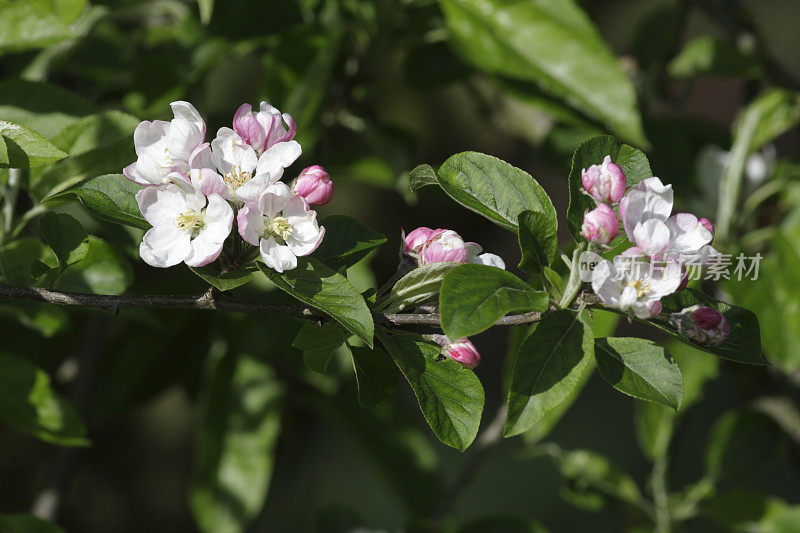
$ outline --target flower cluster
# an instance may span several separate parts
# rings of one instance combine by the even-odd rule
[[[634,186],[625,194],[626,178],[620,167],[612,162],[610,156],[606,156],[602,165],[594,165],[582,171],[582,183],[586,193],[598,202],[597,208],[585,213],[581,234],[592,243],[605,245],[618,234],[620,218],[625,233],[632,246],[612,261],[603,260],[594,268],[591,279],[593,290],[606,305],[628,312],[642,319],[654,317],[662,311],[661,298],[683,288],[688,280],[685,265],[700,265],[708,263],[717,253],[711,245],[715,231],[710,221],[686,212],[672,215],[673,203],[672,185],[664,185],[658,177],[647,178]],[[610,205],[618,202],[619,219]],[[641,268],[641,262],[635,259],[643,259],[649,268]]]
[[[258,113],[248,104],[243,104],[235,113],[231,128],[221,127],[211,142],[205,142],[206,123],[192,104],[180,101],[171,104],[174,117],[171,121],[144,121],[137,126],[133,136],[137,160],[122,171],[125,177],[145,187],[136,196],[142,215],[153,227],[146,233],[140,246],[140,255],[145,262],[156,267],[168,267],[183,262],[192,267],[207,265],[218,258],[236,220],[239,234],[246,242],[258,247],[265,264],[279,272],[296,268],[297,257],[311,254],[323,240],[324,228],[319,227],[311,205],[323,205],[332,199],[333,185],[326,171],[316,165],[303,170],[290,187],[280,181],[285,171],[301,155],[301,146],[294,139],[298,128],[292,117],[262,101]]]
[[[465,242],[461,236],[453,230],[441,229],[433,229],[426,227],[419,227],[403,237],[405,253],[413,258],[419,266],[443,262],[468,263],[476,263],[505,269],[505,263],[499,256],[489,253],[482,253],[482,248],[479,244],[472,242]]]

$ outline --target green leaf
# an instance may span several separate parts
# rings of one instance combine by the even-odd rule
[[[543,272],[545,267],[553,263],[558,251],[557,222],[555,218],[549,218],[542,213],[530,211],[524,211],[518,216],[519,239],[521,254],[520,269],[534,275]]]
[[[229,291],[247,283],[252,279],[253,274],[258,269],[254,264],[250,264],[243,266],[231,271],[222,271],[218,263],[216,262],[202,267],[190,267],[191,271],[208,283],[221,291]]]
[[[45,241],[54,252],[58,261],[59,269],[63,273],[67,267],[79,262],[85,258],[89,250],[89,242],[87,233],[79,222],[73,217],[67,214],[50,212],[43,216],[40,223],[42,235]]]
[[[601,376],[610,384],[619,391],[639,399],[650,401],[671,407],[676,410],[680,404],[683,394],[683,380],[678,366],[661,347],[648,340],[635,338],[619,338],[609,337],[595,340],[595,356]]]
[[[440,0],[453,47],[463,60],[489,73],[537,83],[542,90],[564,101],[606,124],[622,136],[639,145],[648,144],[642,128],[633,84],[586,14],[571,0],[537,0],[519,1],[497,0]]]
[[[358,390],[359,404],[363,407],[370,407],[379,403],[394,391],[399,379],[399,373],[397,367],[389,356],[378,348],[372,350],[362,347],[349,347],[352,357]]]
[[[37,2],[27,1],[23,2],[7,1],[0,3],[0,18],[3,22],[0,26],[0,53],[16,52],[28,49],[43,48],[76,37],[76,33],[70,24],[74,18],[66,15],[75,8],[65,9],[72,5],[78,5],[82,11],[85,0],[61,0],[53,2]]]
[[[0,514],[0,530],[4,533],[65,533],[65,531],[57,525],[32,515],[19,513],[20,514]]]
[[[430,185],[438,185],[438,178],[433,168],[430,165],[424,164],[416,166],[409,174],[409,186],[412,192],[424,187]]]
[[[208,25],[210,22],[212,17],[214,6],[214,0],[198,0],[198,4],[200,13],[200,19],[203,25]]]
[[[51,141],[60,149],[74,156],[117,143],[120,139],[127,139],[130,145],[133,134],[140,121],[137,117],[117,110],[108,110],[89,115],[63,128],[51,137]]]
[[[477,152],[463,152],[452,156],[443,163],[438,172],[438,181],[443,190],[457,202],[504,228],[516,232],[519,214],[525,211],[541,213],[552,226],[557,224],[555,210],[550,199],[544,190],[531,175],[497,158]]]
[[[551,287],[551,292],[554,292],[554,296],[558,301],[563,294],[565,287],[564,281],[559,273],[551,268],[545,266],[543,269],[543,273],[545,278]]]
[[[442,349],[437,345],[425,341],[417,334],[389,334],[378,329],[379,339],[413,389],[423,414],[431,428],[442,443],[462,451],[470,445],[477,434],[484,404],[484,392],[480,382],[473,372],[451,359],[435,361]]]
[[[578,398],[593,373],[595,361],[591,361],[587,369],[580,376],[577,386],[573,388],[566,399],[560,404],[546,413],[542,418],[529,429],[521,435],[527,444],[536,444],[546,437]],[[591,316],[591,325],[593,333],[598,336],[609,335],[613,333],[621,316],[611,312],[594,310]]]
[[[720,357],[741,363],[759,365],[768,364],[762,353],[758,318],[751,311],[716,300],[694,289],[686,289],[665,297],[661,300],[663,308],[661,315],[648,321],[661,329],[669,333],[684,342]],[[671,313],[677,313],[686,308],[696,305],[706,306],[716,310],[723,314],[730,326],[730,333],[727,339],[721,344],[717,346],[708,345],[704,346],[697,346],[684,336],[680,334],[677,328],[668,318]]]
[[[68,155],[61,151],[39,133],[19,125],[0,120],[0,138],[4,142],[0,151],[0,168],[27,168],[40,166],[63,158]]]
[[[390,313],[394,313],[408,309],[412,309],[426,303],[437,301],[443,278],[450,271],[460,264],[449,262],[440,262],[427,265],[414,269],[399,280],[391,289],[385,300],[376,305],[375,310]]]
[[[363,296],[351,285],[347,279],[311,257],[300,257],[296,269],[279,274],[262,263],[258,263],[260,270],[278,287],[307,305],[314,307],[326,313],[338,321],[348,331],[362,339],[368,346],[373,347],[374,322]]]
[[[77,186],[55,194],[42,200],[43,204],[65,201],[74,201],[78,202],[91,213],[98,218],[111,222],[130,226],[142,229],[149,229],[150,225],[141,215],[135,196],[141,187],[120,174],[108,174],[91,179]]]
[[[259,358],[247,354],[225,353],[224,347],[215,354],[213,348],[206,365],[200,396],[201,418],[199,433],[197,437],[192,488],[190,497],[191,509],[201,530],[208,532],[231,531],[244,531],[262,509],[270,482],[274,463],[274,451],[280,433],[283,386],[277,381],[274,371]]]
[[[52,255],[43,243],[32,237],[23,237],[0,247],[0,273],[5,283],[17,286],[24,286],[29,285],[33,282],[32,269],[35,263],[45,258],[48,254]]]
[[[52,390],[48,374],[24,359],[8,354],[0,354],[0,419],[3,423],[30,434],[43,441],[62,446],[84,446],[89,444],[84,425],[78,415],[70,405]]]
[[[123,138],[104,146],[72,156],[31,175],[31,180],[30,192],[35,199],[40,199],[57,194],[94,177],[116,172],[130,162],[136,158],[133,144],[130,138]]]
[[[3,120],[15,123],[38,132],[47,138],[52,139],[58,147],[68,151],[56,143],[54,137],[64,129],[79,122],[84,116],[96,112],[91,103],[78,94],[48,83],[14,79],[8,79],[0,82],[0,116]]]
[[[331,215],[321,221],[320,225],[325,227],[325,237],[313,256],[326,265],[335,270],[352,266],[366,256],[370,251],[386,242],[387,238],[371,228],[350,217],[342,215]]]
[[[599,500],[601,507],[605,495],[611,496],[625,502],[636,504],[643,499],[636,483],[632,477],[612,464],[606,457],[588,450],[573,450],[562,454],[556,458],[559,468],[567,483],[567,495],[571,503],[581,506],[581,502],[587,501],[587,497],[596,496],[591,500]]]
[[[786,221],[779,228],[778,232],[770,243],[770,253],[760,261],[758,279],[731,280],[724,282],[723,290],[732,297],[732,301],[752,311],[759,319],[763,349],[771,362],[777,365],[786,373],[793,373],[800,368],[800,323],[792,318],[795,314],[794,309],[800,309],[800,225]]]
[[[89,235],[89,249],[85,258],[79,263],[69,268],[59,279],[58,286],[60,290],[101,294],[120,294],[126,291],[131,285],[134,279],[133,269],[128,260],[117,248],[97,237]]]
[[[723,244],[732,238],[732,229],[737,224],[738,208],[743,186],[744,173],[749,155],[796,125],[800,120],[800,98],[798,93],[778,88],[769,88],[764,91],[749,104],[738,116],[733,131],[733,143],[727,164],[725,165],[720,185],[716,219],[716,239]]]
[[[448,272],[444,277],[439,298],[442,327],[449,338],[455,340],[479,333],[489,328],[499,319],[511,312],[546,311],[549,304],[549,296],[546,292],[535,290],[519,278],[510,273],[495,267],[476,264],[463,264]]]
[[[303,352],[303,361],[306,367],[313,371],[320,373],[326,373],[328,364],[335,350],[341,346],[350,335],[336,323],[330,321],[323,323],[321,326],[309,321],[303,324],[293,341],[292,346]]]
[[[683,49],[670,63],[667,70],[670,76],[677,78],[689,78],[705,74],[710,75],[743,78],[757,78],[761,73],[761,68],[755,59],[746,55],[740,51],[735,43],[710,35],[702,35],[687,42]]]
[[[714,479],[731,479],[755,472],[774,461],[780,454],[782,447],[782,435],[778,426],[764,414],[748,411],[730,411],[723,414],[714,425],[707,445],[705,462],[707,475]]]
[[[613,162],[621,167],[627,178],[627,186],[630,187],[653,175],[646,154],[628,145],[622,144],[613,137],[604,135],[593,138],[581,144],[574,153],[569,178],[569,205],[567,213],[567,228],[577,242],[583,239],[580,234],[584,213],[587,209],[592,209],[596,206],[594,200],[582,191],[581,171],[595,164],[600,165],[606,155],[610,155]]]
[[[591,364],[594,343],[591,328],[572,311],[564,310],[546,314],[521,345],[513,369],[508,395],[508,414],[503,435],[509,437],[522,433],[567,399],[572,391],[580,384],[582,375]]]
[[[752,152],[760,149],[765,145],[795,126],[800,122],[800,95],[796,92],[778,88],[769,88],[764,91],[752,102],[748,106],[736,122],[734,129],[734,139],[749,137],[749,144],[748,151]],[[750,132],[749,117],[756,117],[755,125]]]

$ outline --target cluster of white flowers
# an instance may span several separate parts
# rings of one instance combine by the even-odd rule
[[[301,146],[294,139],[298,127],[290,115],[281,113],[267,102],[261,102],[260,110],[254,113],[249,103],[241,105],[233,119],[233,128],[221,127],[211,142],[205,142],[206,123],[191,103],[180,101],[170,104],[175,118],[170,121],[144,121],[137,126],[133,136],[137,160],[122,171],[125,177],[145,187],[136,196],[142,215],[153,226],[146,233],[140,246],[140,255],[145,262],[156,267],[168,267],[183,262],[196,268],[210,263],[219,257],[236,217],[239,235],[247,242],[257,247],[266,265],[280,272],[296,268],[297,257],[311,254],[322,241],[324,234],[310,205],[323,205],[329,201],[333,192],[332,182],[323,168],[315,165],[302,171],[290,187],[280,181],[285,171],[301,155]]]
[[[619,200],[619,213],[626,236],[633,246],[611,261],[602,259],[593,270],[591,280],[593,290],[606,305],[628,312],[642,319],[654,317],[662,311],[661,298],[683,288],[687,281],[686,266],[707,264],[717,253],[711,245],[715,230],[710,221],[688,213],[673,214],[673,193],[671,185],[664,185],[658,177],[651,177],[637,184],[623,197],[619,191],[615,200]],[[592,242],[606,244],[608,235],[616,235],[619,223],[616,214],[606,204],[600,204],[597,210],[585,214],[583,235]],[[593,190],[619,190],[619,181],[624,182],[624,175],[619,167],[612,164],[608,155],[602,167],[596,165],[584,171],[584,188],[590,180],[592,188],[586,192],[594,197]],[[650,268],[642,268],[641,259],[646,262]],[[600,231],[593,229],[600,226],[610,226]],[[615,167],[613,173],[606,170],[611,165]],[[605,202],[613,198],[604,197]],[[603,238],[592,238],[599,235]]]

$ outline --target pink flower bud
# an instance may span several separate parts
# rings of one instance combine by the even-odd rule
[[[619,230],[619,220],[613,210],[607,204],[600,204],[593,210],[588,212],[584,215],[584,219],[581,231],[581,235],[592,243],[601,244],[606,244],[615,238]]]
[[[608,203],[615,203],[620,201],[624,195],[627,183],[626,177],[620,166],[611,161],[611,157],[606,155],[601,165],[592,165],[587,169],[583,169],[581,174],[583,189],[599,202]]]
[[[437,228],[422,249],[422,265],[443,262],[451,262],[462,263],[467,262],[469,255],[469,251],[465,242],[455,231],[438,229]]]
[[[419,254],[422,250],[423,247],[428,241],[434,233],[433,229],[426,227],[419,227],[412,231],[404,237],[405,252],[410,253],[415,253]]]
[[[293,189],[296,194],[306,199],[309,204],[319,206],[327,204],[331,200],[333,193],[333,184],[327,172],[324,168],[318,165],[314,165],[310,167],[305,168],[295,180],[293,185]]]
[[[706,306],[693,306],[688,308],[683,309],[677,318],[677,323],[679,331],[687,337],[694,343],[701,346],[722,344],[728,337],[730,333],[730,326],[723,314],[718,311]]]
[[[700,218],[698,222],[706,229],[712,234],[712,239],[714,235],[715,234],[715,230],[714,226],[711,221],[706,218]]]
[[[468,338],[463,338],[455,342],[447,344],[444,348],[445,355],[461,364],[467,368],[473,368],[479,364],[481,357],[474,345],[470,342]]]

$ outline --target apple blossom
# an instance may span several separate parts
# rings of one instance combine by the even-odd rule
[[[294,193],[305,198],[310,205],[316,205],[321,206],[327,204],[332,198],[334,187],[329,175],[322,166],[314,165],[304,169],[294,181],[292,187]]]
[[[627,184],[626,177],[620,166],[612,162],[610,155],[606,155],[601,165],[592,165],[587,169],[581,170],[581,179],[584,190],[598,202],[603,203],[618,203],[624,195]]]
[[[228,199],[240,202],[255,201],[269,185],[280,180],[286,167],[290,166],[301,155],[301,146],[294,140],[277,143],[271,146],[259,156],[253,148],[248,144],[232,129],[224,127],[218,130],[216,138],[211,142],[211,162],[221,175],[229,190]]]
[[[244,142],[252,147],[258,156],[266,150],[279,143],[293,140],[297,131],[297,125],[289,113],[281,114],[279,110],[265,101],[261,101],[259,112],[253,114],[251,105],[246,103],[241,105],[235,113],[233,121],[233,129]]]
[[[605,305],[630,313],[641,319],[651,318],[659,314],[662,308],[660,299],[676,291],[681,283],[681,268],[677,263],[669,262],[662,264],[635,261],[637,258],[630,255],[622,255],[614,258],[613,262],[605,259],[595,267],[592,274],[592,288]]]
[[[280,273],[297,267],[297,257],[310,255],[322,241],[326,229],[318,225],[315,211],[311,210],[307,202],[300,196],[292,195],[288,186],[281,182],[270,185],[255,202],[248,202],[237,213],[238,230],[243,239],[254,246],[259,246],[261,256],[265,264]]]
[[[205,195],[192,184],[177,177],[175,182],[157,187],[145,187],[137,193],[136,198],[142,215],[153,227],[146,232],[140,247],[140,257],[151,266],[164,268],[183,262],[192,267],[203,266],[213,261],[220,255],[225,240],[230,233],[233,222],[233,210],[226,200],[217,194]]]
[[[591,242],[598,244],[606,244],[615,238],[619,230],[619,219],[612,209],[607,205],[601,203],[594,209],[585,213],[581,231],[581,235]]]
[[[175,172],[186,174],[189,169],[189,159],[196,148],[203,143],[205,135],[205,124],[202,118],[192,104],[182,101],[178,101],[170,103],[174,116],[173,120],[167,122],[158,120],[141,122],[134,131],[134,143],[137,160],[122,170],[125,177],[141,185],[158,185],[168,183],[170,179],[169,174]]]
[[[688,213],[679,213],[672,216],[665,223],[669,231],[669,254],[673,257],[683,261],[702,264],[707,262],[709,256],[717,253],[710,245],[713,239],[713,225],[706,219],[698,219],[695,215]]]
[[[673,315],[673,319],[679,330],[683,334],[694,343],[701,346],[722,344],[728,337],[730,333],[730,325],[722,313],[709,307],[696,305],[685,309]]]

